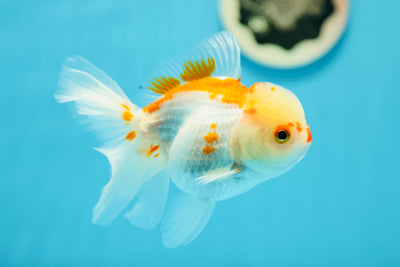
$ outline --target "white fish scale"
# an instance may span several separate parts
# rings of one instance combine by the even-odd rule
[[[152,114],[153,121],[150,124],[150,130],[158,133],[162,141],[170,146],[169,164],[169,168],[172,179],[181,190],[191,194],[209,198],[217,196],[222,192],[226,191],[226,183],[215,182],[205,185],[201,185],[196,182],[195,178],[210,174],[223,172],[231,170],[234,163],[230,149],[230,141],[233,127],[243,112],[236,104],[229,104],[221,103],[221,95],[211,99],[207,92],[192,91],[190,92],[181,92],[175,95],[173,99],[167,101],[162,104],[160,109]],[[209,144],[203,138],[209,133],[214,133],[215,131],[218,136],[218,140]],[[203,153],[204,146],[212,146],[216,150],[208,154]],[[217,129],[211,129],[212,122],[217,125]]]
[[[208,132],[212,132],[210,128],[211,123],[216,123],[220,126],[217,130],[223,132],[225,127],[232,127],[232,122],[228,122],[224,119],[229,118],[233,116],[237,117],[242,113],[236,104],[225,104],[220,101],[221,97],[210,98],[207,92],[192,91],[190,92],[180,92],[176,94],[174,98],[167,101],[160,105],[160,109],[151,114],[152,115],[148,125],[149,131],[158,133],[158,134],[162,141],[170,143],[172,142],[180,129],[183,122],[191,115],[201,112],[205,113],[204,117],[208,114],[210,118],[202,118],[199,116],[197,123],[202,124],[202,126],[206,131],[204,135]],[[204,125],[205,119],[210,120],[210,125]]]

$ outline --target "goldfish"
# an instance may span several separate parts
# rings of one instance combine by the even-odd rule
[[[198,44],[182,56],[172,60],[156,72],[143,87],[159,98],[142,108],[134,104],[114,81],[102,71],[80,56],[68,57],[63,64],[55,97],[59,103],[72,102],[88,127],[99,137],[100,145],[96,149],[107,157],[111,166],[111,178],[102,190],[100,198],[94,208],[92,223],[107,226],[135,199],[134,203],[124,216],[133,225],[146,229],[155,228],[159,223],[164,246],[170,248],[188,245],[197,237],[207,224],[213,212],[216,202],[234,197],[271,178],[285,173],[304,157],[310,146],[312,138],[302,105],[297,97],[290,91],[278,85],[267,82],[258,82],[248,87],[241,83],[240,49],[235,38],[231,33],[224,31],[215,34]],[[169,190],[171,180],[179,190]]]

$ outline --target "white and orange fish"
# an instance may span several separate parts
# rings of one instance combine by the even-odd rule
[[[274,84],[262,82],[247,87],[240,83],[240,50],[234,36],[227,32],[221,32],[202,42],[190,51],[186,56],[167,65],[145,86],[162,97],[142,109],[133,104],[115,82],[103,72],[81,57],[68,58],[62,68],[56,99],[60,102],[74,102],[78,113],[86,117],[86,121],[103,142],[98,150],[108,158],[112,168],[111,179],[103,189],[99,200],[93,211],[93,222],[102,225],[109,225],[136,195],[138,198],[134,207],[124,215],[132,224],[144,228],[153,228],[161,221],[162,242],[167,247],[175,247],[188,244],[197,237],[209,220],[216,202],[241,194],[262,182],[286,172],[304,157],[311,144],[311,134],[301,103],[291,91]],[[170,178],[182,192],[173,194],[167,204]]]

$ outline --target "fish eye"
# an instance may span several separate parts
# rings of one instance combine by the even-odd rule
[[[275,138],[276,142],[282,144],[288,142],[290,138],[290,134],[288,130],[284,129],[279,129],[275,131]]]

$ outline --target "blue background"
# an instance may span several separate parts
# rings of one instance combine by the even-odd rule
[[[67,56],[78,54],[84,56],[115,79],[133,101],[142,106],[146,103],[138,88],[151,69],[202,39],[222,30],[216,1],[77,1],[3,1],[0,5],[0,158],[1,170],[0,193],[0,266],[294,266],[400,266],[400,231],[399,118],[400,30],[399,1],[352,1],[350,19],[346,33],[338,44],[326,57],[307,67],[288,71],[270,69],[259,66],[244,58],[242,82],[248,86],[258,81],[271,81],[293,90],[302,101],[314,138],[309,154],[293,170],[277,179],[273,179],[238,197],[219,203],[208,225],[198,238],[189,246],[176,249],[163,248],[158,230],[148,231],[134,228],[121,216],[108,228],[91,225],[91,211],[110,175],[107,159],[92,149],[97,143],[71,115],[66,105],[59,105],[53,98],[61,63]]]

